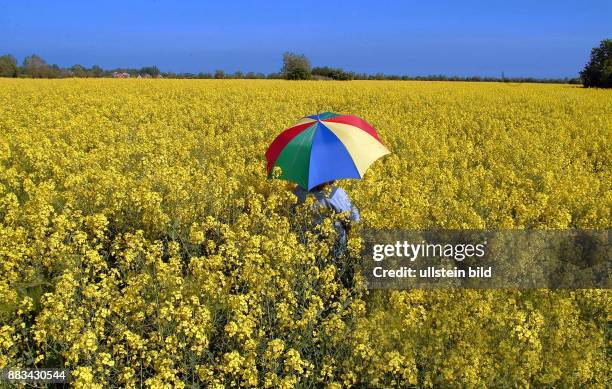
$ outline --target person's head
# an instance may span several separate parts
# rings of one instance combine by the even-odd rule
[[[314,187],[310,190],[311,192],[324,190],[325,189],[335,184],[335,180],[331,180],[331,181],[326,182],[318,185]]]

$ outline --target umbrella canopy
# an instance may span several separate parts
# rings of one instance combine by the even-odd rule
[[[342,178],[362,178],[368,168],[374,161],[390,152],[381,142],[376,130],[364,120],[354,115],[344,115],[328,112],[304,117],[293,126],[283,131],[272,143],[266,153],[268,177],[272,175],[273,168],[277,166],[281,168],[281,174],[279,178],[294,182],[303,188],[309,190],[320,184]]]

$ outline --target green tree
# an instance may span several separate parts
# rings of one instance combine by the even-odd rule
[[[147,66],[140,69],[139,73],[143,75],[147,74],[151,76],[152,77],[156,77],[160,75],[160,70],[155,66]]]
[[[11,54],[0,56],[0,77],[16,77],[18,73],[17,61]]]
[[[283,56],[283,67],[281,71],[285,79],[292,80],[302,80],[311,78],[311,65],[309,59],[304,55],[298,55],[290,52],[286,52]]]
[[[89,73],[93,77],[102,77],[104,73],[104,70],[98,65],[93,65]]]
[[[217,79],[221,79],[225,78],[225,72],[222,70],[219,69],[215,70],[214,78]]]
[[[74,77],[87,77],[87,71],[82,65],[78,64],[74,65],[69,69]]]
[[[580,73],[580,74],[584,87],[591,87],[612,88],[612,39],[606,39],[601,41],[599,47],[592,48],[589,62]]]
[[[39,56],[35,54],[33,54],[24,58],[23,65],[23,73],[29,77],[38,78],[47,77],[51,72],[51,70],[44,59]]]
[[[52,65],[47,67],[46,72],[43,72],[43,75],[40,77],[53,78],[63,77],[63,72],[61,68],[56,64],[52,64]]]

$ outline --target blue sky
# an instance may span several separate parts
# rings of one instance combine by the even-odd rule
[[[227,72],[242,71],[271,72],[280,70],[282,52],[289,51],[306,54],[314,65],[331,65],[359,72],[419,75],[435,74],[499,76],[503,70],[506,76],[562,77],[575,76],[587,60],[591,48],[605,38],[612,38],[612,0],[556,1],[332,1],[171,1],[161,0],[139,1],[54,1],[0,0],[0,54],[12,53],[20,62],[26,54],[38,53],[49,62],[62,66],[98,64],[105,68],[156,65],[163,71],[198,72],[222,69]]]

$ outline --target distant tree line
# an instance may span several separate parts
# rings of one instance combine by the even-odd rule
[[[281,71],[282,78],[290,80],[302,80],[306,79],[329,80],[411,80],[444,81],[464,81],[477,82],[481,81],[492,82],[517,82],[540,83],[557,83],[580,84],[581,78],[545,78],[523,77],[490,77],[474,76],[470,77],[437,75],[417,76],[388,74],[380,73],[372,74],[347,71],[341,68],[336,68],[327,66],[311,68],[310,62],[303,54],[285,53],[283,56],[283,67]]]
[[[355,79],[356,75],[354,72],[346,71],[340,68],[335,68],[327,66],[322,67],[314,67],[312,70],[312,74],[314,78],[324,79],[341,80],[346,81]]]
[[[204,79],[229,79],[233,78],[240,79],[263,79],[267,78],[280,79],[285,77],[279,72],[266,74],[262,73],[248,72],[237,71],[233,73],[227,73],[222,70],[217,70],[214,72],[205,72],[193,73],[185,72],[181,73],[173,72],[161,72],[157,66],[147,66],[140,68],[124,68],[104,69],[98,65],[94,65],[90,68],[77,64],[67,68],[61,68],[55,64],[49,64],[41,57],[35,54],[25,57],[21,65],[19,65],[15,57],[9,54],[0,56],[0,77],[25,78],[68,78],[72,77],[85,78],[112,77],[118,74],[124,74],[133,77],[150,77]]]
[[[80,77],[84,78],[111,77],[152,77],[198,79],[277,79],[300,80],[409,80],[490,82],[535,83],[560,83],[577,84],[581,83],[586,87],[612,87],[612,39],[606,39],[601,42],[600,46],[592,50],[590,61],[580,73],[580,78],[555,78],[509,77],[487,77],[477,76],[469,77],[438,75],[416,76],[378,73],[374,74],[352,72],[340,68],[325,66],[312,67],[308,58],[304,55],[287,52],[283,54],[283,65],[281,71],[267,74],[259,72],[247,72],[237,71],[233,73],[227,73],[220,69],[210,72],[191,73],[187,72],[161,72],[157,66],[147,66],[140,68],[126,68],[104,69],[97,65],[88,68],[79,64],[66,68],[62,68],[55,64],[49,64],[42,58],[35,54],[25,57],[20,66],[15,57],[9,54],[0,56],[0,77],[43,78],[59,78]]]
[[[120,68],[116,69],[106,70],[97,65],[88,68],[79,64],[74,65],[68,68],[61,68],[55,64],[49,64],[41,57],[35,54],[25,57],[21,66],[19,66],[15,57],[9,54],[0,56],[0,77],[39,78],[93,77],[111,77],[116,73],[126,73],[135,76],[142,75],[140,76],[158,77],[161,73],[156,66],[148,66],[138,69],[126,69]]]

